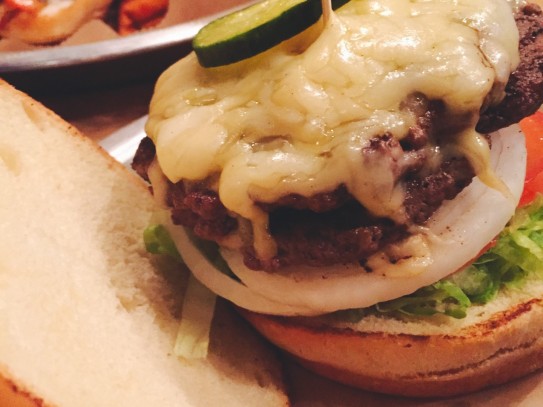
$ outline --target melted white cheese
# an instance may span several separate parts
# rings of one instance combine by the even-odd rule
[[[354,0],[332,14],[316,40],[299,54],[299,41],[287,42],[258,56],[227,67],[208,69],[200,67],[195,56],[191,55],[175,64],[163,74],[157,84],[146,129],[156,146],[159,163],[166,176],[174,183],[182,179],[200,180],[219,173],[218,192],[227,209],[253,222],[256,252],[264,259],[274,254],[273,242],[267,232],[267,216],[254,202],[272,202],[283,196],[294,193],[306,196],[333,190],[343,183],[352,195],[375,215],[389,217],[400,222],[404,220],[402,186],[396,183],[389,161],[368,159],[361,152],[373,137],[387,132],[401,140],[416,118],[399,107],[406,97],[418,91],[430,99],[443,100],[452,115],[476,117],[488,94],[494,101],[502,98],[503,85],[518,62],[518,34],[512,12],[520,3],[497,0],[424,0]],[[466,150],[472,162],[488,155],[484,143],[473,143]]]

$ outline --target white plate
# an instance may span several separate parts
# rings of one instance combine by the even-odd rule
[[[148,116],[144,116],[131,123],[113,133],[104,139],[99,143],[106,151],[118,161],[128,167],[130,166],[133,157],[141,140],[146,136],[144,129],[144,126]]]

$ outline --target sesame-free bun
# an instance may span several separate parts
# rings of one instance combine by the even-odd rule
[[[189,271],[170,264],[161,268],[144,249],[142,233],[155,209],[154,201],[141,180],[49,110],[5,83],[0,81],[0,182],[2,189],[0,214],[0,406],[99,407],[104,406],[286,406],[289,402],[283,390],[281,368],[273,352],[237,314],[220,302],[212,326],[209,357],[204,360],[181,361],[172,353],[179,324],[180,298]]]
[[[46,44],[59,42],[67,38],[81,26],[92,19],[102,17],[112,0],[72,0],[65,2],[56,2],[52,5],[48,5],[42,8],[38,12],[22,11],[18,12],[13,16],[9,16],[5,6],[0,5],[0,19],[5,19],[5,22],[0,25],[0,37],[15,39],[34,44]]]
[[[271,341],[291,354],[294,359],[309,369],[337,381],[374,392],[415,397],[446,397],[469,393],[508,382],[543,367],[543,287],[536,283],[530,294],[515,292],[504,293],[492,304],[474,307],[464,321],[440,318],[416,322],[403,321],[387,317],[367,317],[358,323],[343,323],[322,318],[296,318],[269,316],[240,310],[247,320]]]

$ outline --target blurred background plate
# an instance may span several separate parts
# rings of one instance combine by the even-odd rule
[[[200,28],[210,21],[239,7],[237,6],[217,13],[168,27],[137,33],[124,37],[85,44],[43,48],[35,50],[14,52],[0,52],[0,76],[20,89],[34,96],[44,93],[57,92],[70,92],[115,86],[154,79],[167,67],[191,51],[191,41]]]

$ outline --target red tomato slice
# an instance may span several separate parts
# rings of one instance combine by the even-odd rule
[[[537,111],[535,114],[524,119],[520,122],[520,126],[526,138],[527,158],[526,179],[523,193],[520,200],[519,207],[532,202],[538,192],[543,193],[543,112]]]
[[[495,246],[496,246],[497,242],[497,238],[494,238],[482,248],[478,254],[469,264],[476,260],[477,259],[482,255]]]
[[[543,193],[543,112],[538,110],[535,114],[524,119],[519,124],[525,136],[527,153],[527,163],[526,174],[523,192],[519,202],[519,207],[529,204],[534,200],[538,193]],[[493,238],[479,253],[477,258],[495,245],[497,240]]]

